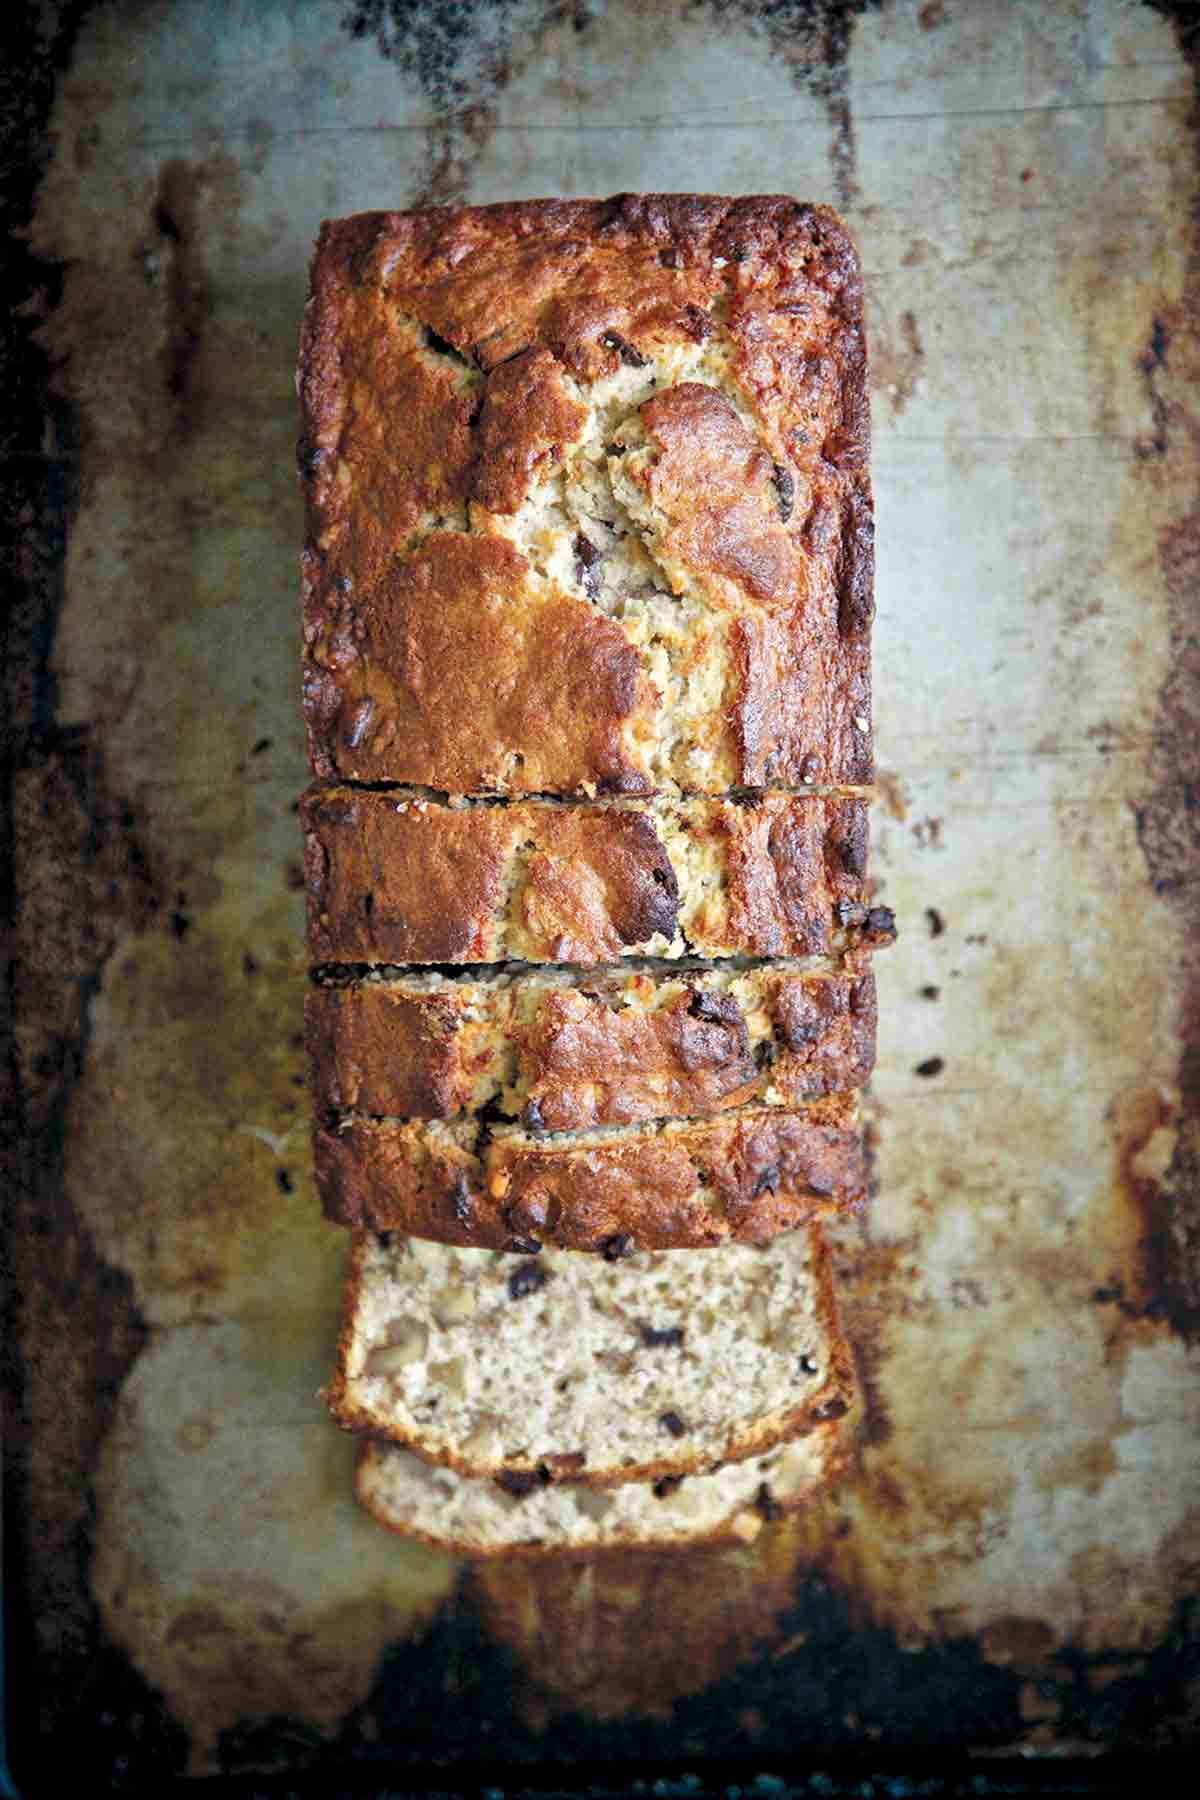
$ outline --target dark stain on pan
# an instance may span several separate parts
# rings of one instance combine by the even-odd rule
[[[543,1711],[522,1688],[501,1690],[485,1741],[496,1757],[558,1759],[727,1757],[744,1761],[759,1753],[846,1756],[878,1743],[898,1753],[934,1750],[948,1738],[979,1751],[1038,1742],[1038,1715],[1029,1703],[1032,1687],[1043,1687],[1055,1697],[1054,1736],[1060,1743],[1120,1751],[1181,1748],[1193,1741],[1200,1690],[1200,1611],[1194,1596],[1179,1599],[1163,1642],[1145,1654],[1057,1650],[1053,1635],[1039,1619],[1001,1618],[972,1638],[946,1613],[928,1645],[903,1643],[868,1617],[861,1596],[827,1573],[819,1550],[784,1580],[778,1563],[796,1560],[787,1524],[764,1531],[751,1551],[704,1549],[636,1561],[615,1551],[582,1564],[483,1566],[468,1589],[494,1634],[519,1648],[546,1696]],[[391,1671],[385,1665],[373,1711],[386,1722]],[[847,1518],[826,1525],[833,1540],[854,1526]],[[533,1746],[525,1733],[530,1721],[541,1728]]]
[[[700,1549],[650,1558],[636,1603],[628,1600],[630,1561],[616,1553],[590,1560],[573,1574],[589,1595],[586,1648],[572,1660],[572,1693],[563,1691],[555,1653],[571,1658],[552,1622],[573,1611],[577,1630],[584,1608],[571,1606],[571,1569],[534,1566],[481,1574],[476,1593],[494,1631],[508,1614],[500,1585],[517,1601],[517,1611],[542,1623],[534,1674],[546,1690],[550,1712],[536,1751],[547,1761],[598,1758],[637,1761],[846,1753],[873,1741],[897,1751],[938,1743],[951,1716],[963,1730],[958,1741],[982,1747],[1019,1737],[1018,1680],[1011,1670],[988,1665],[976,1644],[952,1641],[909,1654],[889,1632],[872,1625],[838,1586],[811,1568],[795,1586],[758,1554],[756,1578],[747,1580],[745,1551]],[[522,1759],[520,1739],[505,1741],[500,1720],[490,1737],[498,1753]],[[528,1698],[518,1695],[517,1719],[530,1716]],[[785,1526],[767,1528],[781,1546],[786,1542]]]
[[[1147,1155],[1156,1132],[1176,1124],[1175,1109],[1160,1091],[1149,1089],[1121,1094],[1108,1111],[1116,1151],[1115,1188],[1134,1223],[1127,1264],[1093,1292],[1094,1304],[1111,1304],[1129,1320],[1164,1320],[1187,1336],[1192,1327],[1172,1309],[1171,1300],[1178,1285],[1174,1229],[1177,1200],[1169,1170],[1162,1178],[1153,1171],[1153,1155]]]
[[[166,258],[167,314],[167,341],[164,354],[164,373],[169,394],[178,403],[180,422],[191,418],[189,384],[191,368],[200,343],[204,321],[211,304],[207,283],[195,255],[195,176],[186,161],[172,158],[161,167],[151,223],[163,244]]]
[[[880,8],[881,0],[692,0],[696,7],[711,12],[718,22],[724,17],[735,16],[765,31],[773,53],[783,60],[794,81],[824,103],[833,132],[832,155],[837,200],[848,206],[857,195],[855,137],[849,96],[848,63],[850,46],[857,19]]]
[[[32,335],[61,292],[61,271],[34,259],[23,238],[46,159],[45,129],[58,79],[89,7],[76,2],[49,11],[31,0],[6,14],[10,55],[0,100],[0,124],[9,146],[1,192],[9,305],[0,319],[0,389],[4,402],[4,476],[0,514],[6,599],[5,710],[4,913],[14,926],[7,997],[11,1030],[2,1070],[5,1177],[4,1321],[2,1351],[6,1400],[4,1509],[9,1750],[16,1773],[32,1785],[50,1781],[50,1756],[84,1757],[99,1787],[118,1786],[123,1768],[167,1774],[183,1767],[183,1736],[122,1655],[103,1646],[89,1590],[92,1464],[110,1425],[119,1388],[147,1338],[126,1277],[103,1262],[62,1196],[67,1107],[86,1051],[88,1009],[121,920],[144,926],[162,902],[134,811],[108,790],[102,759],[85,730],[58,724],[50,654],[62,591],[62,560],[76,493],[76,420],[53,388],[50,362]],[[88,1756],[82,1740],[91,1730],[96,1740]]]
[[[171,440],[181,443],[193,436],[202,422],[206,398],[204,382],[195,375],[214,301],[211,284],[198,250],[202,233],[201,208],[217,205],[228,219],[239,203],[239,171],[233,156],[217,151],[198,163],[174,156],[162,164],[146,221],[146,229],[132,251],[147,287],[159,292],[165,329],[162,368]]]
[[[605,28],[586,0],[545,0],[539,18],[530,26],[530,9],[508,0],[357,0],[342,17],[342,27],[354,38],[372,38],[383,56],[417,79],[437,118],[430,130],[430,160],[412,204],[449,204],[463,201],[472,171],[487,143],[498,97],[510,80],[517,20],[525,53],[534,48],[542,29],[570,17],[584,54],[588,32]],[[734,17],[764,31],[773,54],[783,60],[795,82],[824,103],[833,131],[832,157],[838,201],[848,205],[856,195],[854,134],[848,83],[848,54],[855,23],[865,13],[878,10],[882,0],[691,0],[690,10],[709,14],[716,23]]]
[[[127,1276],[102,1260],[62,1191],[71,1094],[87,1055],[89,1009],[122,926],[143,927],[162,906],[131,812],[106,793],[102,760],[84,733],[50,730],[28,744],[14,783],[23,906],[16,921],[14,1006],[20,1029],[15,1067],[16,1103],[22,1129],[7,1194],[7,1287],[10,1304],[3,1340],[11,1387],[19,1396],[6,1428],[6,1561],[12,1578],[10,1628],[22,1648],[10,1658],[17,1732],[36,1730],[43,1741],[62,1735],[65,1721],[111,1712],[87,1574],[92,1526],[91,1475],[124,1379],[148,1338]]]
[[[1200,505],[1194,504],[1159,534],[1159,563],[1169,611],[1168,672],[1161,688],[1144,793],[1135,812],[1138,834],[1157,904],[1167,904],[1180,918],[1184,948],[1177,975],[1182,1004],[1182,1054],[1177,1077],[1180,1094],[1177,1147],[1162,1182],[1126,1181],[1126,1189],[1143,1220],[1144,1275],[1154,1311],[1190,1342],[1200,1339],[1200,938],[1197,934],[1200,890],[1200,641],[1195,624],[1200,590]],[[1149,390],[1153,423],[1152,448],[1166,457],[1176,439],[1187,457],[1200,455],[1200,405],[1196,398],[1200,376],[1200,217],[1193,212],[1189,253],[1182,298],[1172,309],[1160,309],[1149,322],[1140,366]],[[1200,14],[1194,4],[1149,0],[1153,10],[1172,21],[1181,51],[1191,62],[1197,99],[1190,122],[1194,153],[1200,158]]]
[[[417,80],[436,117],[429,133],[430,158],[412,205],[455,204],[465,199],[470,175],[490,136],[496,101],[509,81],[516,18],[519,12],[526,49],[537,40],[528,36],[528,9],[517,0],[356,0],[341,18],[342,27],[353,39],[372,38],[381,55]],[[544,6],[543,25],[562,15],[562,6]]]
[[[885,329],[882,321],[876,314],[872,328],[872,348],[870,377],[873,391],[887,398],[894,419],[899,417],[915,392],[925,358],[925,351],[915,314],[910,308],[900,314],[898,331],[894,335]]]
[[[1150,10],[1169,20],[1173,25],[1181,52],[1195,69],[1200,58],[1200,11],[1195,0],[1143,0]]]
[[[835,1283],[843,1326],[853,1351],[860,1396],[855,1432],[859,1451],[887,1444],[893,1433],[882,1377],[887,1358],[886,1335],[890,1323],[911,1313],[914,1306],[910,1291],[917,1243],[915,1236],[884,1243],[872,1243],[864,1231],[841,1234],[833,1245]],[[876,1129],[872,1121],[866,1128],[870,1160],[870,1136]]]

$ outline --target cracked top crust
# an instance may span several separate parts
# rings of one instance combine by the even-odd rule
[[[508,745],[510,784],[532,792],[573,788],[581,757],[598,792],[642,791],[636,745],[650,731],[651,693],[636,652],[618,625],[576,597],[535,580],[527,562],[505,538],[446,533],[431,538],[409,556],[393,559],[369,591],[328,592],[305,571],[306,620],[319,654],[305,669],[305,703],[311,729],[338,741],[360,775],[397,774],[464,793],[479,785],[478,772],[495,764],[495,746]]]
[[[719,791],[740,785],[868,782],[871,776],[869,659],[873,559],[861,283],[855,251],[835,213],[786,199],[626,196],[610,202],[557,202],[360,216],[324,226],[314,262],[301,352],[302,464],[307,500],[305,701],[312,763],[318,776],[427,784],[465,793]]]

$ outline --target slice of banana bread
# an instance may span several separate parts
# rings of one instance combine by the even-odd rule
[[[746,968],[660,965],[630,972],[522,971],[519,967],[483,976],[408,973],[399,968],[310,991],[306,1007],[307,1034],[318,1117],[357,1112],[366,1116],[450,1120],[473,1112],[522,1122],[532,1131],[565,1132],[667,1117],[699,1117],[748,1102],[781,1105],[863,1085],[873,1066],[876,1012],[874,976],[869,972],[816,970],[779,963]]]
[[[756,794],[741,801],[709,799],[564,805],[551,802],[453,806],[411,795],[339,787],[311,789],[303,800],[310,948],[315,963],[424,964],[526,961],[595,965],[628,956],[821,956],[888,940],[895,927],[890,912],[867,904],[867,805],[856,798]]]
[[[341,1424],[402,1443],[421,1457],[471,1476],[583,1481],[600,1486],[705,1472],[759,1454],[846,1413],[853,1390],[851,1360],[837,1320],[828,1248],[817,1226],[777,1239],[766,1248],[730,1244],[719,1256],[694,1251],[638,1252],[618,1261],[548,1250],[527,1259],[363,1232],[354,1239],[337,1368],[326,1397]]]
[[[384,1527],[459,1555],[486,1557],[519,1554],[585,1554],[612,1547],[651,1550],[708,1543],[753,1542],[765,1524],[800,1510],[832,1486],[849,1461],[842,1421],[832,1421],[762,1456],[727,1465],[715,1473],[603,1488],[574,1483],[545,1483],[537,1475],[519,1474],[488,1481],[466,1477],[447,1467],[429,1464],[397,1444],[365,1439],[356,1466],[356,1492],[362,1506]]]
[[[349,1118],[315,1132],[315,1172],[327,1217],[349,1226],[405,1232],[444,1243],[511,1250],[548,1244],[620,1257],[636,1248],[711,1247],[732,1241],[762,1243],[824,1213],[857,1211],[865,1199],[865,1175],[857,1110],[852,1097],[835,1094],[791,1108],[741,1107],[702,1120],[674,1120],[550,1136],[469,1119],[454,1123]]]
[[[869,655],[873,560],[862,284],[855,250],[835,213],[780,197],[624,196],[608,201],[552,201],[360,216],[324,225],[314,259],[301,348],[301,469],[306,491],[305,704],[313,771],[323,778],[408,782],[468,793],[648,794],[664,789],[718,793],[743,785],[860,784],[872,779]]]

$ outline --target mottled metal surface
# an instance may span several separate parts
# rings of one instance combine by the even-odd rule
[[[126,4],[41,10],[31,77],[30,192],[41,363],[24,364],[11,515],[27,591],[9,664],[18,844],[17,1070],[26,1136],[8,1219],[14,1407],[7,1483],[11,1663],[28,1708],[17,1748],[30,1769],[82,1748],[116,1782],[221,1768],[332,1769],[451,1755],[469,1719],[476,1752],[517,1759],[767,1756],[862,1747],[1091,1751],[1195,1744],[1200,1695],[1195,1612],[1200,1562],[1198,843],[1197,162],[1186,19],[1124,0],[860,4],[288,5]],[[864,251],[873,344],[879,541],[877,878],[905,931],[881,965],[881,1064],[872,1091],[878,1195],[869,1225],[843,1234],[838,1258],[866,1391],[856,1474],[831,1501],[745,1550],[472,1574],[375,1531],[349,1501],[349,1447],[325,1422],[314,1392],[329,1363],[343,1241],[319,1219],[307,1163],[296,793],[302,785],[292,371],[308,247],[320,216],[423,198],[596,194],[643,186],[838,198]]]

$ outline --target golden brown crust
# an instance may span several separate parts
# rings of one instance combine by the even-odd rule
[[[756,1062],[743,1009],[731,994],[710,994],[698,985],[654,1011],[616,1010],[603,997],[576,987],[551,991],[529,1025],[516,1025],[513,1035],[527,1122],[552,1133],[676,1116],[700,1117],[760,1098],[773,1088],[789,1103],[863,1085],[873,1064],[875,1028],[874,982],[871,976],[826,976],[763,970],[760,982],[776,1033],[773,1059],[765,1069]]]
[[[397,548],[428,514],[448,514],[467,501],[475,455],[473,420],[479,400],[452,362],[427,352],[422,333],[401,323],[396,309],[376,291],[359,285],[344,259],[318,257],[304,327],[299,373],[302,429],[298,458],[307,504],[310,572],[332,567],[339,583],[350,581],[365,589],[391,565]]]
[[[620,1256],[641,1248],[709,1247],[730,1241],[762,1243],[828,1212],[857,1210],[865,1198],[865,1178],[853,1099],[840,1095],[815,1100],[799,1110],[748,1106],[710,1118],[634,1127],[579,1144],[571,1135],[541,1140],[525,1132],[503,1129],[489,1142],[473,1144],[470,1133],[452,1134],[419,1121],[344,1120],[335,1128],[318,1126],[313,1139],[317,1180],[327,1217],[345,1225],[401,1233],[465,1247],[507,1249],[535,1243]]]
[[[351,1111],[380,1117],[450,1119],[496,1099],[532,1129],[559,1133],[675,1116],[699,1117],[775,1094],[784,1103],[859,1087],[873,1066],[876,1013],[874,978],[869,974],[833,975],[765,968],[743,977],[741,999],[682,974],[599,975],[553,985],[531,981],[449,983],[434,991],[405,986],[402,979],[317,988],[308,997],[306,1016],[317,1111],[320,1116]],[[679,992],[660,1002],[659,990],[668,984]],[[753,1042],[745,1008],[757,1012]],[[501,1091],[512,1078],[511,1105]]]
[[[587,418],[586,409],[568,392],[560,364],[547,349],[531,347],[503,364],[489,378],[479,422],[478,455],[470,496],[488,511],[499,514],[515,514],[545,466],[561,460],[564,447],[581,433]]]
[[[343,1315],[334,1374],[322,1397],[342,1429],[403,1444],[430,1463],[449,1467],[468,1477],[491,1478],[502,1472],[533,1472],[546,1481],[568,1480],[590,1486],[614,1486],[630,1480],[651,1481],[664,1477],[709,1472],[728,1463],[742,1461],[846,1416],[856,1395],[853,1357],[839,1320],[829,1247],[818,1224],[806,1227],[812,1251],[816,1295],[813,1311],[818,1334],[829,1347],[827,1369],[819,1387],[800,1404],[732,1427],[719,1453],[710,1457],[666,1455],[645,1463],[581,1469],[576,1458],[537,1453],[519,1461],[485,1463],[454,1450],[432,1447],[416,1433],[358,1403],[352,1396],[353,1381],[350,1372],[369,1233],[355,1233],[343,1294]]]
[[[794,785],[802,781],[865,784],[873,778],[868,638],[873,612],[873,515],[864,477],[853,476],[841,481],[842,494],[824,498],[816,481],[806,532],[814,562],[820,554],[836,571],[836,581],[821,587],[809,607],[769,614],[764,611],[740,615],[732,625],[733,648],[739,671],[739,700],[733,716],[739,740],[742,778],[747,784]]]
[[[782,520],[777,470],[761,439],[745,425],[721,393],[708,384],[689,382],[662,391],[639,410],[657,454],[637,468],[636,479],[644,486],[648,500],[669,522],[662,539],[665,549],[690,569],[709,579],[716,591],[734,605],[746,593],[772,610],[808,597],[806,565]]]
[[[870,972],[845,978],[809,979],[798,976],[781,976],[772,981],[770,1005],[779,1051],[771,1072],[774,1084],[792,1101],[823,1093],[857,1088],[867,1080],[874,1066],[877,1017],[877,1000],[874,976]]]
[[[606,1550],[660,1551],[678,1547],[699,1548],[746,1543],[752,1535],[744,1526],[747,1515],[768,1525],[793,1516],[827,1493],[848,1471],[853,1456],[844,1420],[835,1420],[813,1429],[823,1440],[821,1477],[799,1494],[778,1496],[766,1480],[757,1494],[709,1530],[688,1531],[683,1523],[644,1535],[629,1525],[608,1531],[599,1543],[516,1538],[497,1544],[469,1536],[441,1535],[419,1529],[376,1504],[364,1484],[374,1458],[387,1452],[378,1438],[361,1439],[355,1461],[355,1494],[359,1502],[377,1524],[396,1535],[456,1555],[487,1561],[498,1558],[588,1558]]]
[[[600,996],[573,988],[548,993],[534,1020],[514,1032],[514,1046],[526,1093],[524,1119],[529,1125],[555,1133],[657,1117],[702,1116],[751,1098],[760,1082],[742,1009],[732,997],[687,990],[670,1004],[651,1011],[613,1008]]]
[[[308,993],[305,1010],[306,1036],[318,1115],[357,1110],[369,1115],[440,1119],[452,1118],[471,1107],[478,1054],[478,1034],[472,1031],[470,990],[455,987],[432,993],[403,992],[380,984],[346,989],[319,988]]]
[[[619,622],[598,616],[585,584],[568,594],[518,561],[491,567],[476,535],[459,551],[433,550],[473,505],[510,516],[581,428],[579,386],[715,334],[730,349],[729,373],[752,424],[742,424],[713,387],[685,381],[650,400],[641,417],[663,452],[659,495],[671,517],[670,540],[720,603],[733,607],[726,709],[732,762],[708,781],[692,768],[687,786],[871,780],[869,652],[872,564],[862,283],[854,248],[836,214],[783,197],[646,196],[360,216],[324,226],[315,258],[301,350],[302,462],[308,509],[306,707],[314,772],[323,777],[408,781],[472,792],[653,792],[657,704],[647,665]],[[418,553],[413,534],[434,531],[425,553],[450,559],[430,610],[396,564]],[[544,655],[552,649],[580,707],[559,705]],[[528,729],[533,707],[549,702],[542,733]]]
[[[312,958],[319,963],[467,963],[524,959],[592,965],[669,946],[671,955],[685,949],[680,926],[699,955],[820,956],[848,945],[884,942],[891,929],[889,916],[866,904],[867,806],[858,799],[769,794],[750,804],[703,799],[615,806],[523,804],[456,808],[389,794],[342,788],[312,788],[302,803]],[[717,859],[721,881],[689,910],[686,842]]]
[[[574,792],[587,782],[601,792],[650,792],[653,786],[636,741],[649,731],[653,698],[636,653],[619,626],[580,599],[534,577],[524,557],[505,539],[443,532],[386,568],[368,590],[307,582],[305,703],[318,775],[429,783],[457,792],[494,791]]]
[[[414,212],[363,214],[323,225],[314,265],[313,298],[365,290],[418,311],[444,340],[485,371],[542,341],[580,379],[591,379],[620,367],[621,345],[696,336],[696,313],[728,291],[736,316],[736,335],[752,389],[764,398],[779,389],[809,441],[800,447],[836,463],[864,460],[867,448],[861,276],[856,253],[841,221],[831,209],[797,202],[787,196],[627,195],[605,200],[548,200]],[[329,323],[313,314],[306,325],[305,361],[328,346]]]
[[[383,795],[349,789],[313,789],[302,800],[311,954],[316,961],[463,962],[496,960],[494,916],[504,897],[504,873],[517,844],[521,821],[515,809],[427,809]]]

